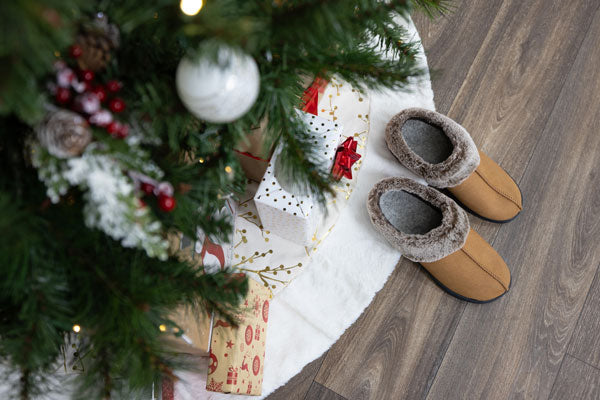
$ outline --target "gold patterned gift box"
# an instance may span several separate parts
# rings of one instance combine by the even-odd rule
[[[269,303],[271,296],[270,290],[250,278],[248,293],[241,305],[241,310],[237,317],[238,321],[237,328],[215,316],[213,328],[206,390],[211,391],[236,394],[253,395],[260,395],[262,390],[266,336],[269,308]]]

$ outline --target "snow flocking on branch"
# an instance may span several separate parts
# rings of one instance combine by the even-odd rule
[[[117,159],[100,152],[96,144],[90,144],[83,154],[79,157],[62,160],[49,155],[35,142],[32,146],[32,162],[38,170],[39,178],[47,185],[47,193],[53,203],[57,203],[62,195],[66,194],[68,187],[78,187],[85,192],[84,196],[86,203],[84,210],[84,217],[86,225],[91,228],[98,228],[114,239],[119,240],[124,247],[145,249],[148,256],[166,260],[168,244],[163,237],[160,222],[154,219],[149,211],[136,196],[134,184],[129,177],[122,172],[122,168]]]

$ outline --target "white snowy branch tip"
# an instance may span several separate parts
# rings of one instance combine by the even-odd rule
[[[57,203],[61,195],[65,195],[69,187],[78,187],[85,192],[84,220],[88,227],[100,229],[115,240],[119,240],[124,247],[144,249],[149,256],[165,260],[167,256],[168,242],[163,238],[161,225],[146,208],[141,206],[131,178],[124,174],[118,161],[108,155],[96,152],[95,143],[90,144],[80,158],[58,159],[50,155],[37,143],[32,143],[33,164],[38,170],[38,177],[47,185],[47,193],[53,203]]]

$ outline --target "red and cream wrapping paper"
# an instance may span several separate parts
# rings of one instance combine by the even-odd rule
[[[212,273],[231,265],[233,253],[234,234],[224,241],[213,241],[198,227],[196,240],[192,240],[180,233],[173,233],[169,235],[170,250],[179,260],[188,262],[204,269],[207,273]],[[230,218],[234,225],[236,220],[236,202],[226,198],[224,205],[214,216],[220,218],[224,216]]]
[[[296,244],[276,235],[261,222],[254,200],[258,187],[257,183],[252,182],[247,185],[246,193],[242,196],[237,209],[232,266],[268,287],[275,295],[285,288],[308,264],[311,257],[334,228],[339,213],[349,200],[357,181],[358,172],[364,159],[360,158],[351,165],[352,179],[344,177],[332,187],[338,195],[328,201],[328,214],[310,233],[310,241],[304,245]],[[341,141],[344,142],[349,138],[355,141],[352,147],[357,154],[364,155],[366,148],[369,131],[369,99],[364,95],[353,88],[349,84],[334,77],[327,86],[318,105],[319,116],[340,125],[342,129]]]
[[[234,327],[216,316],[214,321],[206,388],[209,391],[248,395],[260,395],[262,387],[266,337],[271,291],[250,278],[248,293],[242,303],[242,309],[237,317],[240,325]]]

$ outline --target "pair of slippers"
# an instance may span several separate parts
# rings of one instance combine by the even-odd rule
[[[519,187],[505,171],[476,147],[470,135],[462,126],[446,116],[433,111],[417,108],[405,109],[392,118],[386,128],[386,141],[389,149],[404,166],[423,178],[430,186],[423,185],[413,180],[404,178],[387,178],[375,184],[368,196],[367,207],[372,223],[381,234],[407,258],[421,264],[437,284],[450,294],[460,299],[477,303],[485,303],[497,299],[509,290],[511,279],[510,272],[504,260],[485,240],[470,227],[469,219],[463,208],[488,221],[503,223],[513,219],[522,211],[522,197]],[[448,195],[433,188],[443,189]]]

